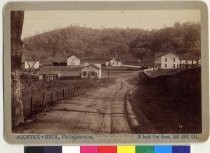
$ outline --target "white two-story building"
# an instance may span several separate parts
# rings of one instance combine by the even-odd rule
[[[179,68],[179,62],[180,64],[179,56],[174,53],[169,52],[165,52],[163,53],[159,53],[155,54],[155,59],[154,63],[156,68],[161,69],[175,69]]]
[[[167,69],[190,68],[198,66],[200,66],[201,62],[200,59],[195,59],[197,58],[192,56],[186,55],[178,55],[174,53],[170,52],[160,52],[155,54],[154,65],[155,68],[158,69]]]

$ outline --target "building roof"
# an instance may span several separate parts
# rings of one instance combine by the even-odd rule
[[[39,59],[33,59],[27,58],[23,61],[27,62],[25,61],[30,62],[35,62],[33,61],[39,62]]]
[[[81,69],[83,69],[87,67],[91,66],[99,70],[102,69],[94,64],[90,64],[88,65]]]
[[[157,57],[161,57],[161,56],[171,53],[169,54],[173,54],[177,56],[178,56],[178,55],[172,52],[159,52],[155,53],[155,55],[156,59]]]
[[[98,67],[99,68],[101,68],[101,64],[99,63],[90,63],[86,62],[85,64],[84,62],[85,67],[91,64]]]
[[[156,54],[155,52],[155,57],[160,57],[166,54],[168,52],[157,52]]]
[[[57,75],[61,74],[61,71],[40,71],[39,74],[44,75],[44,74],[49,75]]]
[[[38,60],[25,60],[25,62],[30,63],[36,63],[40,61]]]
[[[83,63],[87,63],[85,62],[92,63],[94,64],[95,63],[101,63],[101,64],[106,62],[107,60],[107,59],[99,57],[88,57],[84,58],[80,58],[80,61]]]
[[[179,57],[180,60],[198,60],[201,58],[197,56],[190,53],[178,54],[176,54],[172,52],[158,52],[156,53],[155,54],[155,58],[160,57],[166,54],[170,53],[175,55]]]
[[[72,58],[76,59],[74,58],[79,59],[77,56],[73,55],[68,58],[69,59],[74,59]]]
[[[119,61],[120,63],[120,60],[116,58],[111,58],[113,59],[109,59],[109,61],[112,60]]]
[[[184,53],[186,54],[179,54],[180,61],[181,60],[198,60],[201,58],[197,56],[189,53]]]

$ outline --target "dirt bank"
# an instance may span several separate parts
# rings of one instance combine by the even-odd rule
[[[141,111],[145,115],[152,124],[154,128],[158,130],[159,133],[201,133],[201,73],[200,68],[196,68],[198,69],[187,70],[179,73],[172,76],[161,76],[154,78],[149,78],[142,74],[140,76],[140,81],[137,90],[133,93],[131,97],[132,101],[132,105],[136,114],[140,114]]]

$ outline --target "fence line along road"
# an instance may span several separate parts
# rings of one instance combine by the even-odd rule
[[[54,103],[58,101],[66,98],[67,97],[71,96],[75,93],[79,91],[81,88],[82,87],[86,87],[86,85],[85,83],[81,83],[81,84],[74,87],[65,88],[55,91],[47,91],[37,94],[39,95],[34,95],[30,97],[27,101],[24,102],[24,114],[25,120],[30,119],[32,119],[34,115],[35,115],[45,110],[48,106],[48,105],[52,105]]]

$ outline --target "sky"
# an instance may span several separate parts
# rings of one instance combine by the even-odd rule
[[[85,27],[95,28],[99,29],[104,28],[138,28],[151,30],[152,29],[158,29],[162,28],[166,26],[172,26],[176,22],[200,22],[200,10],[109,10],[107,11],[97,10],[95,11],[25,11],[24,18],[24,23],[23,27],[22,38],[28,37],[37,34],[49,31],[60,28],[64,28],[70,26],[76,26],[74,25]]]

